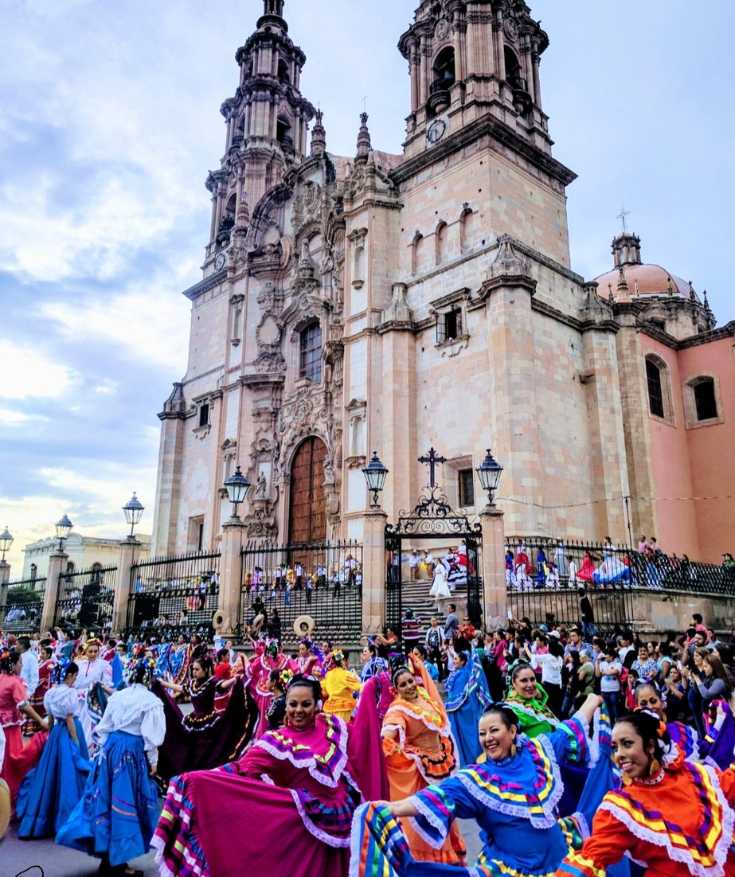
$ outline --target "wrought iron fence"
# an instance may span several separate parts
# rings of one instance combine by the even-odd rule
[[[31,632],[38,631],[42,614],[46,577],[38,578],[14,581],[0,587],[0,626],[4,631],[16,633]]]
[[[735,595],[735,569],[729,569],[713,564],[689,560],[687,556],[667,555],[660,551],[642,553],[630,548],[607,543],[593,543],[545,538],[515,537],[506,540],[506,583],[510,593],[517,591],[562,590],[583,585],[592,590],[630,589],[635,588],[696,593]]]
[[[566,627],[579,626],[588,635],[608,636],[622,631],[631,626],[634,618],[633,606],[635,590],[604,590],[585,593],[589,603],[589,611],[583,611],[579,593],[571,588],[560,590],[512,591],[508,593],[508,606],[516,620],[528,619],[534,627],[544,623],[550,628],[558,625]]]
[[[59,576],[55,616],[55,624],[69,628],[78,629],[84,628],[99,631],[111,626],[115,587],[117,572],[117,567],[103,567],[96,563],[89,569],[72,572],[63,572]]]
[[[362,545],[353,541],[303,545],[248,544],[241,551],[242,577],[240,621],[241,635],[265,633],[280,639],[286,647],[293,648],[300,637],[309,633],[310,622],[294,626],[302,616],[307,616],[315,623],[312,635],[315,639],[341,645],[352,645],[359,641],[362,630]]]
[[[209,637],[212,633],[211,619],[218,606],[220,559],[220,553],[197,553],[178,557],[153,558],[133,565],[131,571],[126,635],[141,637],[155,636],[161,641],[171,641],[183,636],[188,639],[195,634]]]

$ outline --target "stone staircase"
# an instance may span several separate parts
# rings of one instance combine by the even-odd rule
[[[466,585],[459,585],[455,590],[451,599],[444,600],[441,607],[437,610],[435,599],[430,596],[431,580],[418,580],[413,582],[402,581],[402,607],[404,611],[408,608],[412,609],[415,617],[419,622],[421,631],[425,632],[430,625],[431,618],[436,616],[440,618],[442,623],[446,614],[446,605],[450,602],[455,602],[458,607],[458,613],[460,620],[466,605],[467,590]]]

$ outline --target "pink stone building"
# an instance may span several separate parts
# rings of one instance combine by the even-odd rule
[[[216,547],[229,509],[221,485],[238,464],[256,486],[245,511],[248,535],[283,542],[362,537],[367,506],[362,468],[375,448],[390,471],[382,503],[390,518],[412,506],[425,474],[415,459],[431,444],[443,452],[442,485],[452,504],[472,514],[484,504],[472,475],[489,445],[506,469],[499,498],[508,534],[603,539],[619,542],[654,534],[665,549],[714,560],[735,541],[735,477],[724,463],[735,444],[735,323],[718,329],[705,298],[665,269],[641,263],[639,238],[626,232],[614,239],[614,270],[590,283],[571,269],[565,197],[576,175],[554,158],[542,97],[540,59],[550,42],[523,0],[424,0],[398,44],[410,70],[404,152],[396,156],[375,149],[363,113],[354,156],[330,154],[323,117],[300,91],[305,56],[290,37],[282,0],[266,0],[254,34],[238,51],[239,79],[235,94],[221,105],[226,125],[225,155],[206,183],[212,197],[212,218],[202,280],[186,292],[192,311],[188,369],[163,406],[153,553]]]

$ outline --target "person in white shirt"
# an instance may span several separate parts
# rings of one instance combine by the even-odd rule
[[[85,649],[85,657],[77,661],[79,671],[75,684],[80,703],[80,718],[88,748],[93,752],[94,746],[93,731],[102,716],[102,711],[95,687],[99,684],[107,696],[113,692],[112,677],[112,672],[110,663],[99,657],[100,644],[97,639],[91,639],[86,642]]]
[[[39,684],[39,666],[38,657],[31,648],[31,642],[28,637],[22,636],[18,638],[18,644],[21,655],[21,671],[20,676],[26,684],[29,695],[33,695]]]
[[[600,680],[600,690],[608,711],[611,723],[614,724],[620,711],[620,694],[621,686],[620,677],[622,673],[623,665],[615,653],[615,647],[607,644],[603,654],[597,660],[595,669],[596,675]]]
[[[541,669],[541,683],[548,696],[548,706],[556,716],[560,717],[562,698],[562,673],[564,649],[558,639],[552,636],[540,636],[536,639],[542,648],[548,648],[547,652],[532,652],[526,644],[524,648],[533,670]]]
[[[148,689],[155,667],[154,659],[142,657],[130,662],[127,679],[129,687],[112,694],[104,714],[95,731],[100,751],[87,780],[83,796],[56,837],[56,843],[103,858],[100,873],[124,873],[128,860],[147,854],[160,815],[161,805],[157,788],[152,778],[156,774],[158,750],[165,738],[166,726],[163,702]]]
[[[418,552],[414,549],[409,556],[408,561],[411,581],[415,581],[418,575],[419,559]]]

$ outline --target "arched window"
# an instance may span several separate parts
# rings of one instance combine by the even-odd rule
[[[291,129],[291,123],[286,117],[280,117],[277,122],[277,141],[282,148],[288,151],[293,151],[294,145]]]
[[[687,381],[685,388],[685,407],[687,418],[687,425],[691,427],[720,420],[720,407],[718,403],[718,389],[716,379],[711,376],[698,376]]]
[[[290,76],[289,65],[284,59],[280,59],[278,65],[278,78],[280,82],[288,84],[290,83]]]
[[[314,321],[305,327],[300,333],[300,366],[299,370],[300,376],[316,383],[321,382],[322,344],[322,335],[319,321]]]
[[[474,243],[475,226],[476,215],[467,203],[465,204],[459,219],[460,225],[459,235],[460,237],[460,252],[463,253],[470,249]]]
[[[437,86],[440,85],[445,89],[449,89],[456,82],[455,54],[453,47],[446,47],[437,55],[433,66],[434,82]]]
[[[448,226],[444,221],[440,221],[437,227],[435,235],[435,261],[436,265],[440,265],[446,259],[447,249]]]
[[[504,49],[504,53],[506,73],[506,80],[513,88],[517,88],[525,90],[525,83],[521,75],[521,67],[518,59],[515,53],[507,44]]]
[[[651,415],[664,419],[671,420],[672,416],[671,400],[668,379],[668,371],[665,361],[654,355],[648,355],[645,361],[649,408]]]
[[[75,565],[73,561],[68,561],[66,565],[66,573],[69,574],[73,574],[75,571]]]
[[[423,240],[422,234],[417,230],[412,241],[411,260],[411,268],[412,274],[416,274],[419,267],[419,259],[421,244]]]

